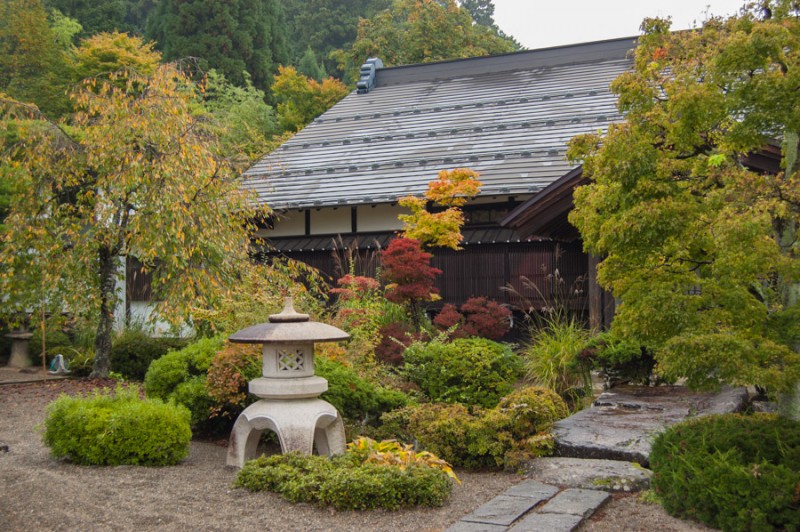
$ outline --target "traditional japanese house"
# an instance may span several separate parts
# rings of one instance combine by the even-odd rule
[[[465,167],[478,171],[483,185],[480,195],[465,207],[467,222],[463,232],[463,251],[435,250],[434,265],[445,272],[437,282],[444,302],[459,303],[475,295],[508,302],[510,295],[501,288],[509,284],[534,301],[579,286],[590,265],[575,232],[565,220],[561,203],[537,200],[545,190],[574,185],[581,167],[566,160],[567,143],[576,134],[601,131],[620,118],[609,84],[630,66],[634,37],[500,55],[381,69],[380,60],[371,60],[362,68],[360,87],[246,172],[246,183],[276,214],[262,233],[271,244],[263,253],[283,255],[306,262],[335,277],[334,240],[349,245],[354,242],[364,250],[385,246],[400,228],[398,198],[409,195],[421,196],[440,170]],[[522,205],[536,205],[535,223],[509,214]],[[523,276],[539,288],[523,287]],[[585,289],[576,304],[586,306]]]

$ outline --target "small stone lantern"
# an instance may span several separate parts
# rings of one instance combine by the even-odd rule
[[[329,342],[349,339],[349,335],[336,327],[310,320],[309,315],[296,313],[291,298],[286,298],[284,310],[279,314],[269,316],[269,322],[246,328],[229,337],[229,342],[262,344],[263,363],[262,376],[249,382],[249,391],[261,399],[241,412],[234,425],[228,446],[227,465],[241,468],[246,460],[255,458],[257,445],[263,431],[268,429],[276,432],[283,453],[295,451],[310,455],[315,445],[319,455],[331,455],[345,453],[345,436],[342,418],[334,407],[317,397],[328,389],[327,381],[314,373],[314,342]]]

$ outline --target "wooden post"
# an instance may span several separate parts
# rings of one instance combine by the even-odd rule
[[[597,281],[597,266],[599,262],[599,258],[593,255],[588,255],[588,270],[587,274],[588,278],[589,316],[590,329],[598,331],[603,327],[603,319],[602,290]]]

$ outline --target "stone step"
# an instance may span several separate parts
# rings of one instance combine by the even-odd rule
[[[648,489],[652,472],[636,463],[601,459],[583,459],[567,457],[548,457],[532,460],[527,466],[527,472],[529,476],[547,484],[570,488],[596,489],[612,492],[634,492]]]
[[[590,489],[569,488],[562,490],[558,487],[531,479],[514,486],[481,506],[448,528],[446,532],[497,532],[511,530],[516,532],[539,531],[568,532],[574,530],[582,521],[590,516],[609,499],[610,495],[605,491]]]
[[[651,447],[654,437],[669,426],[694,416],[741,411],[747,405],[748,395],[745,388],[731,388],[715,393],[699,393],[680,386],[620,386],[609,390],[601,395],[592,406],[556,423],[553,430],[558,455],[567,457],[618,460],[638,463],[647,467]]]

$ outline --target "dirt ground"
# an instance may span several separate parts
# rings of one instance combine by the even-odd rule
[[[442,531],[463,516],[524,478],[510,473],[479,473],[457,472],[464,484],[455,487],[450,501],[442,507],[396,511],[344,512],[302,504],[292,504],[271,493],[253,493],[231,487],[236,472],[224,466],[226,447],[213,443],[193,441],[189,458],[178,466],[155,468],[130,466],[104,467],[78,466],[50,457],[41,440],[41,428],[47,403],[62,393],[79,393],[111,381],[68,380],[0,385],[0,444],[8,445],[8,452],[0,451],[0,529],[5,530],[241,530],[252,528],[274,531]],[[635,496],[617,496],[580,529],[588,531],[649,531],[654,530],[685,531],[706,529],[667,516],[659,506],[642,502]]]

